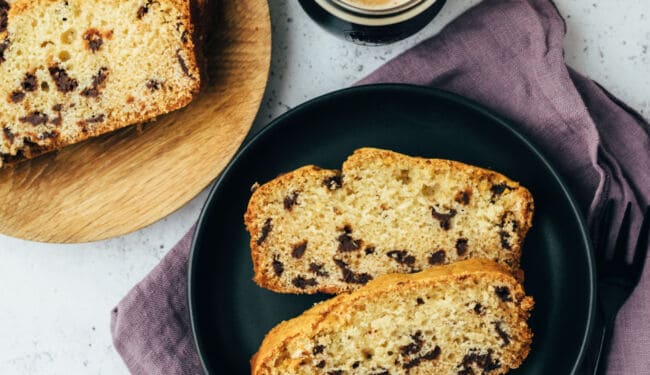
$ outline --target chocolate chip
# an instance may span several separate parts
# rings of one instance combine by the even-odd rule
[[[63,106],[62,104],[55,104],[54,106],[53,104],[52,110],[58,112],[60,112],[62,110]]]
[[[293,206],[297,204],[297,199],[299,195],[299,191],[294,191],[285,197],[283,202],[284,204],[284,208],[289,211],[292,211]]]
[[[292,252],[292,256],[297,259],[301,259],[304,254],[306,250],[308,241],[304,241],[300,243],[293,246]]]
[[[495,292],[500,299],[504,302],[508,302],[512,301],[512,299],[510,295],[510,291],[508,287],[504,286],[498,286],[495,288]]]
[[[354,240],[350,235],[352,232],[351,226],[347,225],[344,228],[344,233],[340,235],[337,239],[339,243],[338,251],[343,252],[347,252],[356,251],[360,249],[362,240]]]
[[[462,190],[464,191],[459,191],[456,195],[454,199],[457,203],[465,205],[469,205],[472,193],[471,190]]]
[[[19,90],[12,92],[10,96],[10,101],[14,103],[18,103],[22,101],[25,97],[25,93],[22,91]]]
[[[103,43],[103,38],[102,40],[101,34],[98,29],[91,28],[86,31],[83,35],[83,39],[87,42],[86,47],[90,49],[94,53],[100,49]]]
[[[510,336],[503,330],[501,326],[502,322],[495,322],[495,329],[497,333],[499,336],[503,341],[502,347],[504,347],[510,344]]]
[[[324,264],[312,263],[310,263],[309,267],[309,271],[317,275],[318,276],[325,277],[329,277],[329,273],[327,271],[323,271]]]
[[[4,0],[0,0],[0,33],[4,32],[6,30],[8,23],[8,12],[10,8],[10,5]]]
[[[146,86],[149,89],[153,92],[159,90],[161,86],[161,82],[158,81],[153,79],[151,79],[147,81]]]
[[[42,133],[38,135],[39,140],[54,139],[58,137],[59,136],[59,132],[54,130],[52,131],[47,131]]]
[[[501,247],[508,250],[512,250],[511,244],[510,244],[508,240],[511,236],[508,232],[504,230],[501,230],[497,233],[499,234]]]
[[[7,127],[3,127],[3,132],[5,136],[5,138],[10,142],[8,143],[13,144],[15,137],[15,136],[11,130]]]
[[[26,123],[32,124],[34,126],[46,124],[48,121],[48,117],[47,115],[43,113],[38,111],[34,111],[24,117],[19,117],[19,121]]]
[[[21,87],[27,92],[33,92],[37,90],[38,88],[38,82],[37,77],[33,74],[27,73],[21,83]]]
[[[444,264],[446,258],[446,254],[444,250],[439,250],[435,252],[434,252],[429,256],[428,260],[429,264],[433,265]]]
[[[342,186],[342,175],[339,171],[338,173],[332,176],[325,178],[322,183],[329,190],[336,190],[341,188]]]
[[[1,157],[3,163],[12,163],[23,160],[25,157],[24,153],[22,150],[18,150],[17,154],[15,155],[0,153],[0,159]]]
[[[189,69],[185,61],[181,55],[180,52],[182,51],[179,49],[177,49],[176,54],[177,59],[183,72],[189,77],[192,78],[192,76],[189,71]]]
[[[283,274],[284,270],[284,264],[280,261],[279,260],[277,256],[273,258],[272,266],[275,274],[275,275],[279,277]]]
[[[416,260],[414,256],[408,254],[408,251],[404,250],[393,250],[386,253],[387,256],[401,264],[403,264],[411,266],[414,264]]]
[[[366,255],[369,255],[374,253],[375,251],[375,247],[367,247],[364,251]]]
[[[335,371],[330,371],[326,374],[329,375],[343,375],[343,371],[341,370],[333,370]]]
[[[267,218],[262,228],[262,231],[260,236],[257,240],[257,245],[261,245],[266,239],[273,227],[272,224],[272,218]]]
[[[451,209],[447,214],[437,212],[435,208],[431,206],[432,214],[433,218],[439,221],[441,229],[448,230],[450,229],[450,220],[455,216],[457,212],[455,209]]]
[[[464,238],[458,238],[456,242],[455,247],[457,251],[458,256],[464,256],[467,251],[468,239]]]
[[[509,190],[514,190],[514,188],[507,185],[508,184],[502,183],[498,183],[500,184],[495,184],[490,187],[490,190],[492,194],[491,199],[490,198],[491,203],[494,203],[499,196],[503,194],[506,189]]]
[[[413,342],[403,346],[398,347],[402,356],[407,356],[418,353],[421,349],[424,343],[422,339],[422,332],[418,330],[415,334],[411,335],[410,336]]]
[[[68,75],[66,70],[57,66],[53,66],[49,68],[49,72],[57,87],[60,92],[67,93],[76,90],[78,86],[78,81],[72,78]]]
[[[360,363],[361,362],[357,361],[353,363],[351,367],[354,369],[358,368],[360,364]]]
[[[487,354],[478,354],[476,349],[472,349],[469,353],[465,355],[459,367],[462,367],[462,370],[457,373],[460,375],[474,375],[473,366],[474,365],[484,370],[483,373],[493,371],[501,367],[500,360],[492,358],[493,350],[488,348]]]
[[[420,297],[419,296],[416,300],[417,305],[421,305],[424,304],[424,300]]]
[[[188,40],[187,35],[187,30],[183,30],[183,32],[181,34],[180,39],[183,44],[187,43]]]
[[[484,308],[480,303],[476,303],[473,309],[476,314],[482,314],[484,310]]]
[[[335,264],[341,269],[342,273],[342,281],[352,284],[358,284],[365,285],[368,281],[372,280],[372,276],[366,273],[355,273],[349,269],[347,264],[343,261],[338,259],[334,259]]]
[[[0,44],[0,63],[2,63],[6,61],[5,56],[4,58],[4,53],[11,43],[9,39],[7,38],[1,43]]]
[[[325,367],[326,363],[326,361],[324,360],[322,360],[316,364],[315,367],[320,368],[321,368],[321,369]]]
[[[384,369],[380,370],[382,372],[376,372],[369,375],[390,375],[390,372],[387,370],[382,370]]]
[[[418,366],[423,360],[427,360],[431,361],[436,359],[440,356],[441,352],[441,351],[440,347],[436,345],[436,347],[432,350],[428,352],[421,356],[415,358],[405,363],[402,367],[408,370],[409,369]]]
[[[99,114],[101,115],[95,115],[85,120],[86,122],[90,124],[93,123],[100,123],[104,121],[105,119],[105,115],[103,114]]]
[[[323,353],[325,346],[319,344],[314,346],[312,351],[313,355],[317,355]]]
[[[307,279],[302,276],[298,276],[292,280],[292,284],[298,288],[303,289],[307,287],[315,286],[319,284],[318,283],[315,278],[311,278]]]
[[[106,67],[101,67],[92,79],[92,83],[91,86],[83,90],[80,94],[86,97],[98,97],[100,93],[99,89],[104,86],[103,85],[109,74],[109,69]]]
[[[149,6],[152,5],[153,1],[154,0],[148,0],[145,5],[141,6],[136,13],[137,19],[141,19],[147,14],[149,10]]]

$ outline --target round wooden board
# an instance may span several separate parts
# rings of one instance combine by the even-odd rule
[[[263,96],[269,72],[271,53],[271,29],[268,2],[257,0],[222,0],[217,7],[215,30],[209,54],[210,85],[190,106],[143,126],[141,131],[135,127],[127,128],[18,165],[0,172],[0,232],[10,236],[42,242],[70,243],[95,241],[129,233],[161,219],[182,206],[204,189],[221,171],[237,150],[252,125]]]

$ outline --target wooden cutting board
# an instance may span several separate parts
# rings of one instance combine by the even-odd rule
[[[44,242],[70,243],[94,241],[126,234],[158,221],[184,205],[213,181],[235,153],[251,126],[263,97],[269,72],[271,53],[271,29],[268,3],[260,0],[219,1],[213,40],[208,52],[211,81],[206,91],[189,106],[141,127],[131,127],[53,153],[0,172],[0,232],[9,236]]]

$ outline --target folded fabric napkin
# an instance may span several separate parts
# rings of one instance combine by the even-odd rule
[[[437,35],[404,53],[362,80],[360,84],[399,82],[437,87],[472,98],[520,124],[520,131],[538,144],[567,180],[592,228],[599,221],[604,200],[615,199],[619,218],[627,201],[632,203],[634,228],[638,232],[642,210],[650,201],[650,127],[640,116],[596,84],[565,65],[562,46],[565,25],[555,6],[548,0],[497,1],[487,0],[463,14]],[[153,271],[128,294],[113,311],[111,325],[115,347],[134,374],[198,374],[202,372],[190,329],[186,292],[187,264],[192,231],[190,231]],[[650,309],[650,267],[647,267],[638,287],[618,316],[609,363],[609,374],[642,374],[650,367],[650,322],[645,318]]]

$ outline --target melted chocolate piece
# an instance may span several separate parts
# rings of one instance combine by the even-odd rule
[[[428,259],[429,264],[433,265],[444,264],[446,258],[446,254],[444,250],[440,250],[431,254]]]
[[[43,113],[38,111],[35,111],[31,113],[24,117],[19,117],[19,121],[26,123],[32,124],[34,126],[46,124],[48,121],[48,117],[47,115]]]
[[[176,52],[176,56],[179,63],[184,74],[191,78],[193,78],[189,71],[189,69],[184,59],[183,58],[180,53],[181,51],[179,48]]]
[[[12,132],[8,127],[3,127],[3,132],[5,136],[5,138],[10,142],[8,143],[13,144],[14,140],[15,140],[15,136]]]
[[[419,296],[416,300],[417,305],[421,305],[425,303],[423,299],[420,297]]]
[[[60,92],[67,93],[76,90],[78,86],[77,80],[73,79],[68,75],[66,70],[57,66],[53,66],[49,68],[49,72],[57,87]]]
[[[294,191],[285,197],[283,203],[284,204],[284,208],[289,211],[292,211],[293,206],[297,204],[297,199],[299,195],[299,191]]]
[[[323,180],[323,185],[327,187],[328,190],[336,190],[341,188],[342,186],[342,176],[340,172],[335,175],[328,177]]]
[[[487,354],[479,354],[474,350],[464,356],[462,363],[458,366],[463,368],[457,373],[460,375],[473,375],[474,373],[472,365],[475,365],[483,370],[483,374],[497,369],[501,367],[500,360],[492,358],[493,350],[488,348]]]
[[[99,89],[104,86],[103,85],[108,76],[109,72],[108,68],[102,66],[94,77],[93,75],[91,86],[83,90],[80,94],[86,97],[98,97],[100,93]]]
[[[445,230],[449,230],[450,228],[450,221],[457,213],[456,209],[451,209],[448,214],[447,212],[446,214],[437,212],[435,208],[431,206],[432,214],[433,218],[439,221],[440,223],[440,227]]]
[[[83,35],[83,39],[87,42],[87,47],[94,53],[100,49],[103,43],[103,38],[102,40],[101,34],[98,29],[91,28],[86,31]]]
[[[457,203],[465,205],[467,205],[470,203],[471,195],[472,195],[471,190],[462,190],[464,191],[459,191],[456,195],[454,199]]]
[[[414,256],[408,254],[408,251],[404,250],[393,250],[386,253],[387,256],[401,264],[403,264],[411,266],[414,264],[416,260]]]
[[[473,309],[476,314],[482,314],[484,310],[484,308],[480,303],[476,303]]]
[[[341,370],[333,370],[335,371],[330,371],[326,374],[329,375],[343,375],[343,371]]]
[[[21,83],[21,87],[27,92],[33,92],[37,90],[38,88],[38,82],[37,77],[33,74],[27,73]]]
[[[466,254],[467,250],[468,239],[464,238],[458,238],[456,242],[455,247],[457,251],[458,256],[462,256]]]
[[[52,139],[54,139],[58,137],[59,136],[59,132],[55,130],[51,131],[47,131],[42,133],[38,135],[39,140]]]
[[[501,326],[502,322],[495,322],[495,329],[497,333],[499,336],[503,341],[502,347],[504,347],[510,344],[510,336],[503,330]]]
[[[339,243],[338,251],[343,252],[347,252],[356,251],[361,248],[361,240],[354,240],[350,235],[352,232],[351,226],[347,225],[344,228],[344,233],[340,235],[337,239]]]
[[[0,0],[0,33],[4,32],[6,30],[8,23],[8,12],[10,8],[10,5],[4,0]]]
[[[315,278],[311,278],[307,279],[302,276],[298,276],[292,280],[292,284],[298,288],[303,289],[307,287],[319,285]]]
[[[322,360],[316,364],[315,367],[317,368],[321,368],[321,369],[325,367],[326,363],[326,361],[324,360]]]
[[[292,256],[297,259],[301,259],[304,254],[306,250],[308,241],[304,241],[300,243],[293,246],[292,252]]]
[[[146,86],[149,89],[153,92],[159,90],[161,86],[161,82],[158,81],[153,79],[149,79],[151,80],[147,81]]]
[[[495,288],[495,292],[500,299],[504,302],[508,302],[512,301],[512,299],[510,295],[510,291],[508,287],[504,286],[499,286]]]
[[[406,363],[404,363],[402,367],[408,370],[409,369],[417,366],[424,360],[426,360],[431,361],[436,359],[440,356],[441,352],[441,351],[440,347],[436,345],[436,347],[431,351],[430,351],[419,357],[415,358],[410,361]]]
[[[10,101],[14,103],[18,103],[22,101],[25,97],[25,93],[22,91],[19,90],[12,92],[10,96]]]
[[[508,250],[512,250],[511,243],[507,240],[511,237],[509,232],[503,230],[501,230],[497,233],[499,234],[501,247]]]
[[[317,275],[318,276],[325,277],[329,277],[329,273],[327,271],[323,271],[324,264],[312,263],[310,263],[309,267],[309,271]]]
[[[149,10],[149,6],[152,5],[153,1],[154,0],[148,0],[145,5],[141,6],[136,13],[137,19],[141,19],[147,14]]]
[[[369,255],[374,253],[375,251],[375,247],[367,247],[364,252],[365,252],[366,255]]]
[[[283,274],[284,270],[284,265],[276,256],[273,260],[272,265],[275,275],[279,277]]]
[[[262,228],[262,231],[260,237],[256,240],[257,245],[261,245],[266,239],[268,235],[272,229],[272,218],[267,218]]]
[[[402,356],[407,356],[418,353],[421,349],[424,343],[421,337],[422,336],[422,332],[418,330],[415,334],[411,335],[411,338],[413,342],[408,344],[404,346],[399,347]]]
[[[314,346],[312,351],[313,355],[317,355],[323,353],[325,346],[319,344]]]
[[[105,119],[105,115],[103,114],[99,114],[101,115],[96,115],[91,117],[91,118],[85,120],[87,124],[96,123],[100,123],[104,121]]]
[[[7,60],[5,58],[4,56],[4,53],[9,46],[10,45],[10,41],[7,37],[1,44],[0,42],[0,64]]]
[[[494,203],[498,197],[502,195],[506,189],[509,190],[514,190],[514,188],[507,185],[508,184],[502,183],[498,183],[500,184],[491,185],[490,190],[492,194],[491,199],[491,203]]]
[[[358,284],[365,285],[368,281],[372,280],[372,276],[366,273],[355,273],[349,269],[347,264],[343,261],[338,259],[334,259],[335,264],[341,269],[342,273],[342,281],[351,284]]]

